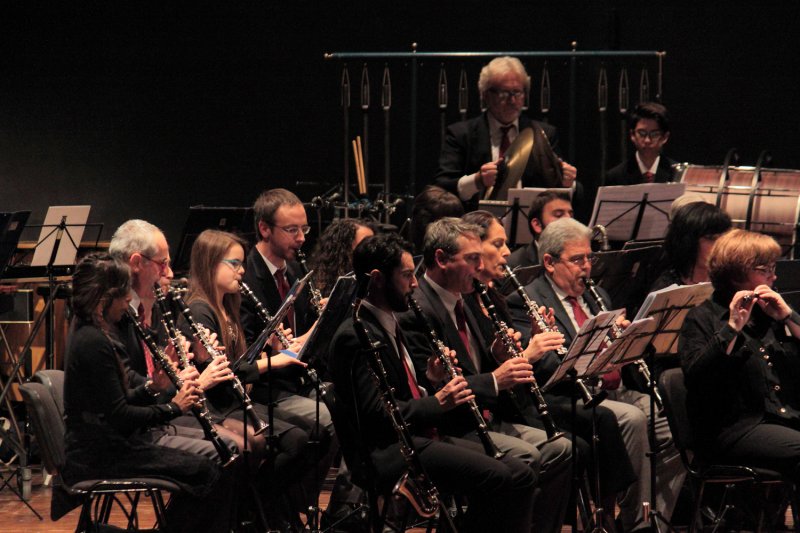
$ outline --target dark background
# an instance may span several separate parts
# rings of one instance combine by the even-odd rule
[[[262,189],[285,185],[306,200],[342,180],[343,138],[339,88],[342,63],[323,60],[323,52],[382,51],[407,52],[416,41],[420,51],[568,50],[573,39],[581,50],[666,50],[663,101],[673,113],[673,134],[665,152],[677,160],[719,165],[730,147],[738,147],[742,164],[754,164],[761,149],[771,149],[776,167],[799,168],[797,79],[798,65],[797,27],[800,4],[772,1],[681,5],[634,1],[557,2],[507,1],[310,2],[302,1],[210,4],[79,2],[54,4],[4,3],[0,8],[0,210],[32,210],[31,222],[41,221],[48,205],[91,203],[91,221],[106,224],[105,239],[122,220],[143,217],[163,227],[172,242],[177,240],[190,205],[246,206]],[[564,154],[573,135],[579,178],[591,188],[599,174],[599,126],[595,92],[599,62],[587,59],[579,64],[578,127],[570,133],[567,126],[566,60],[549,62],[553,86],[551,122],[559,126]],[[439,116],[435,100],[439,60],[421,63],[416,189],[428,182],[436,167],[439,138]],[[394,192],[406,192],[410,182],[407,61],[390,61],[393,85],[391,169]],[[383,115],[379,108],[382,61],[371,62],[370,177],[376,183],[383,179]],[[616,90],[621,61],[609,61],[609,167],[618,162],[620,129]],[[471,74],[470,116],[478,113],[474,72],[482,61],[460,61],[449,66],[450,105],[446,120],[455,121],[457,74],[462,64]],[[655,96],[655,63],[629,61],[632,103],[637,102],[639,71],[646,65]],[[354,108],[358,107],[361,61],[349,62]],[[542,61],[529,62],[537,103]],[[352,110],[350,137],[361,132],[361,109]],[[316,187],[295,186],[297,181],[321,183]]]

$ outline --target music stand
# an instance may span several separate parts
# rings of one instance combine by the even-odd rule
[[[780,282],[780,290],[776,289],[793,309],[800,309],[800,261],[796,260],[782,260],[776,262],[776,274],[777,278]]]
[[[622,241],[663,238],[666,233],[669,222],[669,212],[673,201],[684,193],[686,185],[682,183],[654,183],[622,186],[599,187],[589,226],[603,225],[606,229],[609,240]]]
[[[661,255],[661,246],[649,246],[647,247],[597,253],[598,261],[592,268],[592,278],[600,286],[608,291],[612,301],[626,308],[630,315],[634,313],[632,306],[643,300],[655,279],[654,270],[658,268]]]
[[[253,207],[209,207],[200,205],[191,207],[174,255],[172,267],[175,272],[182,274],[188,272],[191,249],[194,242],[199,234],[206,229],[215,229],[236,234],[243,238],[250,243],[257,242],[253,219]]]
[[[524,266],[520,265],[513,269],[514,275],[522,286],[526,286],[539,276],[543,269],[543,265],[538,265]],[[497,289],[505,297],[507,297],[516,291],[517,287],[509,277],[507,277],[502,280]]]
[[[678,336],[683,322],[688,311],[708,299],[713,291],[711,283],[681,286],[674,285],[649,294],[636,317],[637,321],[646,317],[654,320],[654,326],[649,333],[645,333],[642,337],[652,349],[649,350],[649,364],[652,369],[657,355],[664,356],[675,353]],[[650,413],[648,429],[648,437],[651,451],[649,455],[651,466],[651,503],[646,508],[651,527],[654,531],[659,531],[658,520],[662,521],[670,530],[675,531],[670,522],[655,508],[656,496],[656,455],[663,450],[657,449],[655,430],[656,402],[657,391],[654,372],[650,372],[648,387],[650,398]],[[643,348],[639,357],[643,359],[647,349]]]

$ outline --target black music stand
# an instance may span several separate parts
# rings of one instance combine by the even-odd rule
[[[780,290],[776,289],[793,309],[800,309],[800,261],[796,260],[781,260],[776,263],[776,275],[779,282]]]
[[[649,352],[648,365],[653,368],[657,356],[664,356],[674,353],[677,349],[676,344],[682,324],[689,310],[695,307],[709,298],[714,289],[709,282],[693,285],[679,286],[675,285],[649,294],[636,317],[637,321],[646,317],[653,320],[653,326],[640,337],[651,349],[640,347],[638,357],[631,356],[628,360],[632,361],[644,357]],[[656,392],[655,373],[651,371],[648,386],[650,398],[650,414],[648,428],[648,438],[651,451],[648,456],[651,464],[651,503],[646,509],[652,530],[660,533],[659,520],[671,531],[675,531],[670,522],[655,508],[656,496],[656,457],[661,450],[655,440]]]
[[[646,247],[617,251],[597,252],[598,261],[592,268],[592,279],[609,293],[613,302],[625,307],[630,316],[637,310],[633,307],[644,299],[660,271],[656,275],[654,271],[658,268],[662,250],[661,246],[650,246]]]
[[[529,284],[540,275],[543,269],[542,265],[521,266],[521,265],[513,269],[514,275],[523,287]],[[506,298],[517,290],[516,286],[510,278],[506,276],[498,286],[498,291]]]
[[[192,246],[198,235],[206,229],[215,229],[236,234],[243,238],[250,243],[257,242],[257,237],[253,222],[253,207],[210,207],[202,206],[190,206],[188,216],[175,252],[172,264],[173,270],[177,273],[184,274],[188,272],[190,255]]]
[[[681,183],[655,183],[620,186],[599,187],[589,226],[601,225],[605,227],[609,241],[623,241],[664,238],[669,222],[669,211],[674,200],[683,194],[686,186]]]
[[[307,363],[311,368],[324,352],[327,361],[327,352],[330,342],[339,326],[345,321],[352,307],[352,303],[356,295],[357,281],[354,275],[339,277],[314,328],[298,354],[298,359]],[[362,512],[366,506],[362,503],[355,506],[344,516],[332,523],[324,530],[320,530],[320,519],[319,496],[317,492],[315,504],[312,509],[306,526],[310,532],[315,533],[332,531],[341,523]],[[320,458],[319,449],[319,402],[324,399],[326,392],[325,385],[318,379],[312,381],[316,391],[315,432],[317,440],[313,441],[316,459],[315,463],[319,463]]]
[[[611,327],[621,313],[617,311],[611,311],[600,313],[585,321],[577,333],[566,355],[557,369],[541,390],[545,391],[561,381],[570,380],[576,388],[578,379],[589,379],[600,376],[611,370],[611,366],[601,366],[595,363],[605,348],[603,344]],[[592,402],[592,438],[591,447],[593,456],[595,475],[595,489],[596,501],[593,533],[606,533],[603,524],[605,512],[601,503],[601,497],[599,471],[599,457],[597,449],[598,436],[596,425],[596,407],[599,402]],[[576,396],[572,394],[572,407],[573,419],[576,415]],[[572,443],[575,450],[575,432],[573,431]],[[573,474],[573,479],[577,481],[577,470]],[[596,373],[588,373],[591,368]],[[573,469],[577,468],[573,460]],[[577,490],[577,484],[572,490]]]

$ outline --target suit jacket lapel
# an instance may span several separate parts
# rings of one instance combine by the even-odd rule
[[[557,325],[559,329],[565,336],[565,345],[569,346],[577,333],[570,319],[566,309],[546,278],[544,273],[533,282],[536,286],[538,293],[542,295],[543,301],[538,303],[549,308],[553,308]]]

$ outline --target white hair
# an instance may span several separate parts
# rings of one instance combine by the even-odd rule
[[[109,247],[109,254],[121,261],[127,262],[132,254],[138,252],[148,256],[154,256],[157,252],[156,236],[162,233],[158,227],[150,223],[140,219],[132,219],[123,223],[113,234]]]
[[[483,95],[490,89],[492,80],[509,72],[513,72],[518,75],[527,91],[530,87],[530,77],[527,73],[525,68],[518,58],[509,56],[502,56],[494,59],[482,68],[478,82],[479,93]]]
[[[538,242],[539,252],[540,256],[547,254],[557,258],[563,251],[565,243],[582,240],[590,240],[592,232],[587,226],[572,218],[565,217],[552,222],[545,227],[540,236]]]

